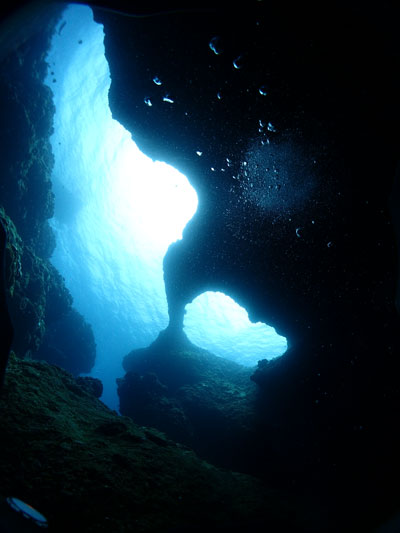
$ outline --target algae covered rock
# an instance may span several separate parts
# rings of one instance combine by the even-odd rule
[[[48,67],[46,59],[55,25],[63,10],[63,6],[54,4],[46,8],[36,20],[37,25],[22,35],[8,35],[12,42],[2,41],[2,53],[0,57],[0,94],[2,105],[2,112],[0,116],[0,140],[2,148],[2,156],[0,162],[0,220],[5,229],[7,236],[5,255],[5,280],[9,312],[14,330],[14,339],[12,347],[19,358],[40,357],[64,366],[75,373],[89,372],[95,361],[95,346],[91,328],[72,307],[72,298],[61,276],[49,261],[55,246],[55,236],[48,220],[54,216],[54,196],[51,180],[54,164],[50,138],[53,133],[53,121],[55,110],[51,89],[43,84]],[[63,332],[63,346],[49,344],[52,334],[61,328]]]
[[[250,531],[262,526],[275,531],[310,531],[301,517],[305,515],[294,503],[288,503],[286,496],[270,490],[259,481],[249,476],[219,469],[201,460],[190,450],[173,442],[155,430],[138,426],[128,418],[119,416],[109,409],[67,372],[57,367],[41,362],[20,360],[12,354],[0,403],[0,422],[2,429],[0,464],[0,494],[2,498],[12,495],[28,502],[46,516],[52,532],[64,532],[76,529],[92,532],[148,532],[193,531],[209,528],[220,531]]]
[[[8,306],[15,333],[13,347],[18,356],[23,357],[27,356],[38,349],[43,338],[45,327],[45,308],[47,287],[51,285],[50,280],[51,275],[43,260],[36,256],[24,243],[19,235],[13,222],[7,215],[4,209],[0,207],[0,219],[6,231],[7,237],[5,256],[5,280],[8,299]]]
[[[73,301],[62,277],[49,260],[41,258],[22,240],[13,222],[0,205],[0,220],[5,229],[7,236],[5,255],[5,279],[9,310],[14,330],[13,350],[21,358],[28,357],[45,360],[58,365],[76,374],[83,372],[90,372],[96,358],[96,347],[91,327],[72,306]]]
[[[41,19],[42,27],[35,32],[28,32],[17,48],[13,46],[0,62],[0,96],[2,104],[2,111],[0,119],[0,140],[2,148],[2,157],[0,163],[0,205],[4,206],[25,243],[31,247],[35,254],[49,258],[55,246],[55,239],[51,235],[48,219],[52,217],[54,209],[54,196],[51,183],[51,174],[54,163],[50,140],[53,130],[53,117],[55,109],[50,89],[43,84],[47,68],[46,57],[52,33],[52,27],[60,13],[60,6],[50,6]]]

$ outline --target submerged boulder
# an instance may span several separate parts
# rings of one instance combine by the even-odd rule
[[[256,432],[256,407],[257,389],[250,379],[252,370],[217,356],[192,344],[182,332],[176,330],[168,329],[160,333],[157,339],[147,348],[134,350],[124,358],[124,367],[127,371],[124,377],[117,380],[121,413],[130,417],[137,423],[158,428],[172,438],[191,447],[204,458],[224,467],[256,472],[260,465],[259,460],[255,466],[252,459],[255,449],[261,445]]]

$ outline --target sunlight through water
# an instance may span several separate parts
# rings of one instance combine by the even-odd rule
[[[54,133],[51,140],[55,161],[52,179],[55,196],[55,215],[51,222],[55,233],[57,246],[51,260],[64,278],[74,300],[74,306],[92,326],[97,347],[97,360],[91,375],[102,380],[104,387],[103,401],[118,411],[118,401],[115,379],[123,375],[122,359],[130,350],[148,346],[169,323],[163,275],[163,259],[170,244],[181,238],[184,227],[196,212],[198,201],[197,194],[184,175],[163,162],[154,161],[139,151],[130,134],[112,116],[108,103],[108,93],[111,82],[109,68],[104,54],[103,27],[94,22],[91,8],[81,5],[68,5],[56,29],[47,58],[49,67],[46,83],[51,89],[55,106]],[[264,325],[264,339],[259,325],[257,334],[253,339],[234,341],[242,356],[230,348],[232,326],[225,327],[212,313],[214,308],[209,299],[198,307],[193,303],[185,325],[193,340],[200,337],[192,332],[196,329],[204,340],[209,334],[208,349],[216,353],[249,364],[255,364],[257,358],[273,356],[278,348],[282,354],[284,341]],[[242,332],[251,333],[246,311],[237,312],[238,305],[230,299],[224,301],[223,312],[227,320],[243,320]],[[256,343],[262,347],[261,351],[254,350]]]
[[[184,320],[184,330],[190,341],[202,348],[210,351],[219,356],[229,359],[246,366],[255,366],[258,360],[265,359],[269,360],[282,355],[287,349],[287,339],[277,334],[274,328],[260,322],[254,323],[250,322],[247,311],[226,294],[219,292],[208,291],[195,298],[192,303],[187,305]]]
[[[51,260],[63,276],[74,299],[74,306],[93,327],[97,348],[97,359],[92,374],[103,381],[105,390],[103,400],[116,409],[117,401],[115,379],[123,374],[121,360],[132,348],[148,346],[168,324],[168,312],[163,277],[162,262],[169,245],[182,237],[182,231],[197,209],[197,194],[183,175],[167,164],[152,160],[139,151],[128,132],[112,117],[108,104],[108,92],[111,81],[107,62],[104,55],[103,27],[93,21],[92,10],[86,6],[69,5],[55,33],[47,59],[49,66],[46,82],[53,92],[56,109],[52,145],[55,161],[52,179],[56,199],[55,216],[52,222],[58,244]]]

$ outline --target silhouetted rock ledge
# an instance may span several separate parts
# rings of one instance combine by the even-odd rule
[[[253,370],[213,354],[191,343],[182,331],[166,328],[149,347],[133,350],[123,359],[123,366],[127,372],[125,376],[117,380],[121,414],[131,417],[137,424],[148,425],[166,433],[169,437],[190,447],[203,458],[218,466],[259,475],[261,466],[260,461],[252,462],[256,449],[262,443],[256,431],[256,417],[255,406],[258,388],[250,379]]]
[[[0,497],[15,496],[29,503],[46,516],[52,531],[120,532],[204,531],[204,527],[213,527],[220,531],[255,531],[260,525],[270,531],[319,531],[303,520],[300,507],[289,502],[288,496],[269,490],[256,479],[246,475],[218,469],[201,460],[189,449],[170,441],[160,432],[134,424],[129,418],[119,416],[82,387],[72,375],[58,367],[42,362],[21,360],[11,354],[5,385],[0,401],[0,423],[2,428],[0,470]]]

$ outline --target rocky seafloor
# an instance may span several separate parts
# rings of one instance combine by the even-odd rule
[[[172,441],[159,431],[136,424],[129,418],[110,410],[91,391],[90,380],[77,380],[65,370],[47,363],[20,359],[11,354],[4,387],[0,401],[1,446],[0,463],[0,497],[15,496],[27,502],[44,514],[48,521],[50,531],[124,532],[203,531],[208,527],[218,531],[293,531],[320,531],[321,524],[309,506],[294,500],[290,495],[270,489],[254,477],[217,468],[201,459],[187,447]]]

